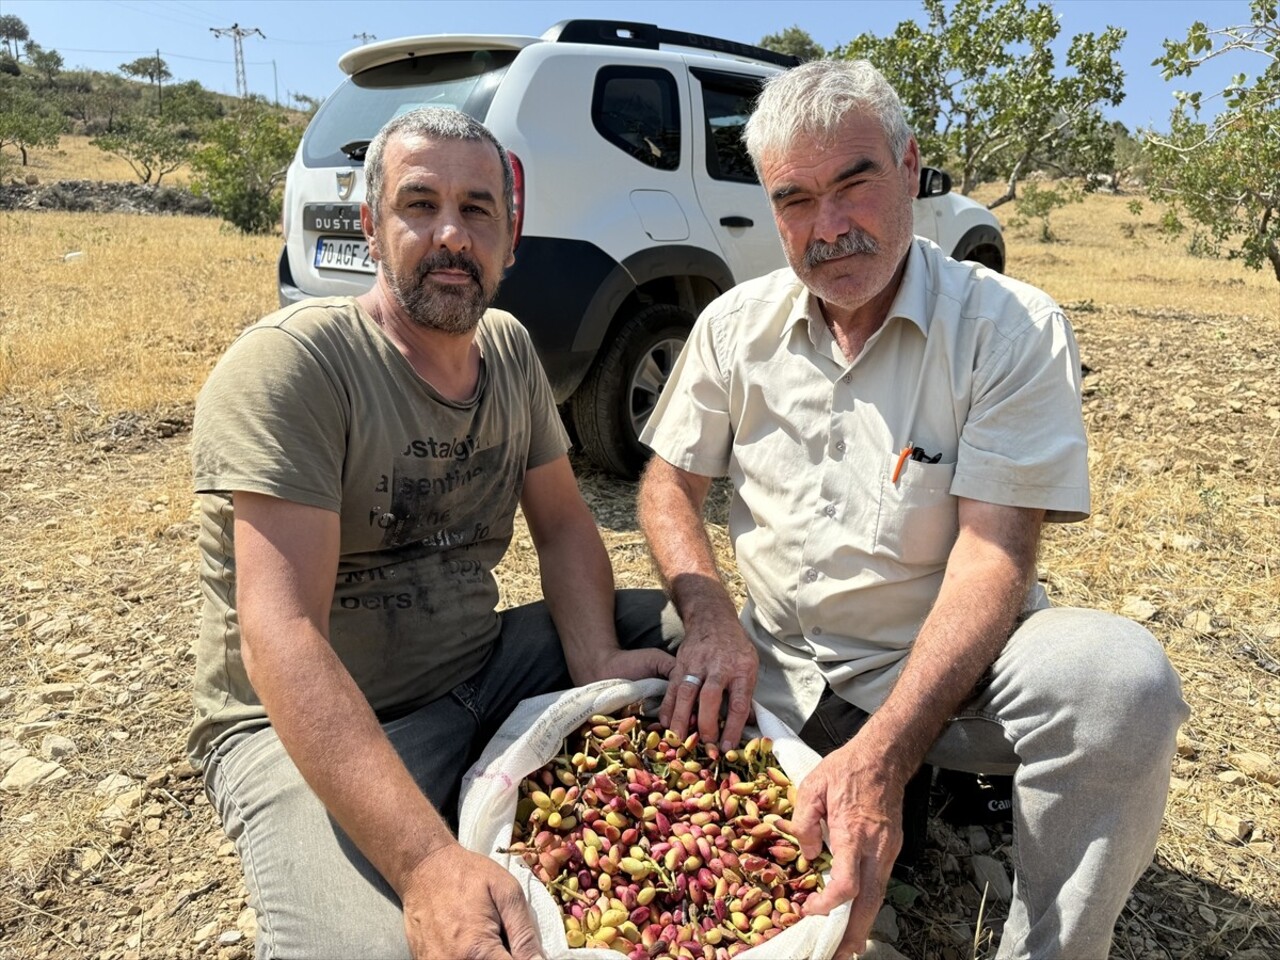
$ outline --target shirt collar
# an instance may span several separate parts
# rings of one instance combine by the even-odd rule
[[[927,336],[930,323],[929,303],[931,290],[928,267],[921,245],[923,241],[917,236],[909,246],[905,270],[898,290],[890,306],[886,322],[900,317],[914,323]],[[785,325],[788,331],[803,320],[812,332],[815,324],[826,327],[817,297],[805,286],[801,294],[795,298]]]

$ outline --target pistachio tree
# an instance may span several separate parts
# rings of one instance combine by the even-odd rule
[[[1073,36],[1061,63],[1053,48],[1062,28],[1050,4],[1011,0],[922,0],[927,22],[904,21],[887,37],[864,33],[834,52],[840,57],[869,59],[883,72],[900,95],[927,164],[951,167],[960,174],[959,191],[967,196],[983,180],[998,179],[1006,183],[1004,192],[987,205],[993,208],[1016,198],[1018,182],[1038,168],[1069,177],[1110,170],[1113,136],[1100,108],[1122,102],[1124,74],[1116,58],[1126,32],[1116,27]]]
[[[1151,197],[1170,204],[1161,226],[1170,234],[1184,231],[1188,219],[1199,226],[1198,245],[1243,261],[1249,268],[1260,269],[1268,262],[1280,282],[1280,24],[1277,20],[1277,0],[1251,0],[1249,23],[1217,28],[1196,21],[1182,40],[1165,40],[1163,55],[1154,62],[1166,79],[1191,76],[1203,63],[1230,55],[1236,63],[1246,60],[1258,68],[1256,73],[1238,72],[1220,92],[1178,91],[1168,134],[1146,136],[1145,147],[1152,163]]]

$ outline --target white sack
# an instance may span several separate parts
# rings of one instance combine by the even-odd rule
[[[620,715],[640,705],[639,712],[655,717],[668,684],[664,679],[638,681],[602,681],[578,688],[527,699],[518,705],[463,779],[460,804],[459,839],[464,848],[489,855],[517,878],[531,904],[548,960],[618,960],[620,954],[610,949],[568,948],[560,907],[519,856],[500,852],[510,845],[520,782],[561,752],[564,739],[594,714]],[[850,909],[847,903],[826,917],[807,917],[760,946],[739,953],[741,960],[828,960],[833,957],[845,929]],[[772,738],[774,752],[781,767],[796,785],[818,764],[820,757],[768,710],[756,702],[754,709],[758,727],[748,727],[747,738],[758,735]]]

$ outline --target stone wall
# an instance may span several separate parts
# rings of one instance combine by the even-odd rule
[[[0,210],[55,210],[77,212],[114,212],[159,214],[214,215],[210,201],[204,197],[199,197],[182,188],[163,186],[159,188],[132,182],[112,182],[81,180],[66,180],[45,184],[26,184],[14,181],[7,185],[0,185]]]

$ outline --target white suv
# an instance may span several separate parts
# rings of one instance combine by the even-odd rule
[[[799,61],[761,48],[636,23],[569,19],[539,37],[472,35],[421,36],[363,45],[339,59],[348,79],[324,102],[307,129],[287,176],[278,289],[282,305],[311,296],[357,295],[370,287],[375,269],[360,231],[359,203],[364,193],[362,162],[367,143],[389,118],[419,106],[453,106],[481,120],[510,151],[516,172],[518,244],[515,263],[506,274],[495,305],[513,312],[528,329],[579,444],[596,463],[620,476],[635,477],[649,451],[637,440],[697,313],[714,298],[737,283],[786,265],[767,200],[739,138],[763,79]],[[1004,269],[1004,246],[998,222],[984,207],[950,193],[947,174],[926,167],[915,209],[915,229],[957,257]]]

